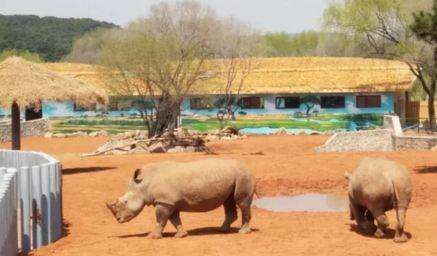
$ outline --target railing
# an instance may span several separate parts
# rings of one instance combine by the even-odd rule
[[[0,237],[0,255],[5,256],[15,256],[18,250],[17,235],[17,173],[16,169],[12,169],[0,168]]]
[[[59,162],[50,156],[43,153],[35,152],[22,151],[0,150],[0,167],[8,168],[8,172],[13,172],[14,169],[17,174],[16,191],[15,195],[19,200],[5,204],[5,211],[17,211],[18,222],[15,234],[8,234],[7,238],[10,244],[18,245],[22,252],[27,252],[31,250],[55,241],[62,236],[62,225],[61,170]],[[0,215],[0,220],[3,220],[3,209]],[[5,255],[0,250],[0,255]]]

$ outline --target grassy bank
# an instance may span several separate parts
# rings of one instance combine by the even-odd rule
[[[260,116],[246,117],[240,117],[234,121],[225,121],[221,124],[216,118],[184,118],[182,122],[184,128],[201,131],[209,131],[218,129],[222,126],[232,126],[236,128],[255,128],[259,127],[301,129],[308,129],[320,131],[327,131],[341,129],[348,129],[352,123],[358,127],[373,127],[382,125],[382,116],[369,114],[367,115],[323,115],[306,118],[290,118],[285,116],[279,117]],[[86,118],[63,118],[51,120],[55,132],[69,133],[77,131],[92,132],[92,131],[105,130],[112,134],[123,132],[130,130],[145,130],[143,119],[131,117],[88,117]]]

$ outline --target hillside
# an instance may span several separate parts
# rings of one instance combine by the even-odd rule
[[[86,33],[97,28],[111,28],[117,26],[111,23],[103,22],[90,19],[61,18],[51,17],[40,17],[32,15],[0,15],[0,52],[6,49],[15,49],[19,51],[23,51],[27,50],[31,52],[37,53],[46,61],[58,61],[70,52],[74,39],[81,36]]]

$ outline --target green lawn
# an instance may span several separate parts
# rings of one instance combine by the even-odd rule
[[[259,127],[301,129],[310,129],[320,131],[327,131],[341,129],[347,129],[352,121],[358,126],[365,126],[371,124],[371,126],[382,126],[382,115],[322,115],[309,118],[302,118],[278,117],[272,118],[267,116],[255,117],[240,117],[233,121],[225,121],[221,126],[232,126],[236,128],[254,128]],[[52,124],[55,132],[70,133],[77,131],[91,132],[94,131],[105,130],[110,133],[114,134],[131,130],[142,130],[146,129],[141,118],[127,117],[88,117],[86,118],[61,118],[52,120]],[[220,129],[220,122],[215,118],[184,118],[182,123],[184,128],[202,131],[208,131]]]

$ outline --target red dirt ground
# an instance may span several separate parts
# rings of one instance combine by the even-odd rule
[[[324,136],[260,136],[238,141],[215,142],[208,145],[217,155],[212,156],[202,153],[150,154],[80,158],[78,154],[92,151],[104,142],[106,138],[67,138],[63,139],[27,138],[23,141],[24,149],[44,151],[58,158],[63,164],[63,185],[64,218],[68,224],[66,236],[49,246],[33,251],[33,255],[226,255],[431,255],[437,255],[437,152],[339,153],[316,153],[313,148],[322,144],[328,138]],[[364,236],[356,232],[347,212],[335,213],[274,213],[254,208],[252,226],[256,230],[247,236],[236,233],[222,234],[216,231],[224,216],[222,208],[206,213],[183,213],[181,217],[189,236],[183,239],[173,238],[174,228],[168,224],[165,236],[162,240],[150,240],[145,237],[154,225],[153,209],[146,209],[134,220],[125,224],[118,224],[104,205],[105,200],[112,200],[123,194],[134,169],[148,163],[164,160],[186,161],[209,157],[232,158],[245,162],[258,181],[258,193],[262,195],[295,194],[306,192],[326,192],[346,195],[346,185],[343,176],[344,172],[353,170],[360,158],[366,156],[382,156],[403,163],[411,170],[414,189],[414,197],[407,215],[406,229],[411,235],[411,240],[404,244],[396,244],[390,239],[379,239]],[[389,217],[393,225],[394,215],[390,212]],[[233,225],[238,228],[239,222]],[[394,236],[390,231],[389,238]]]

